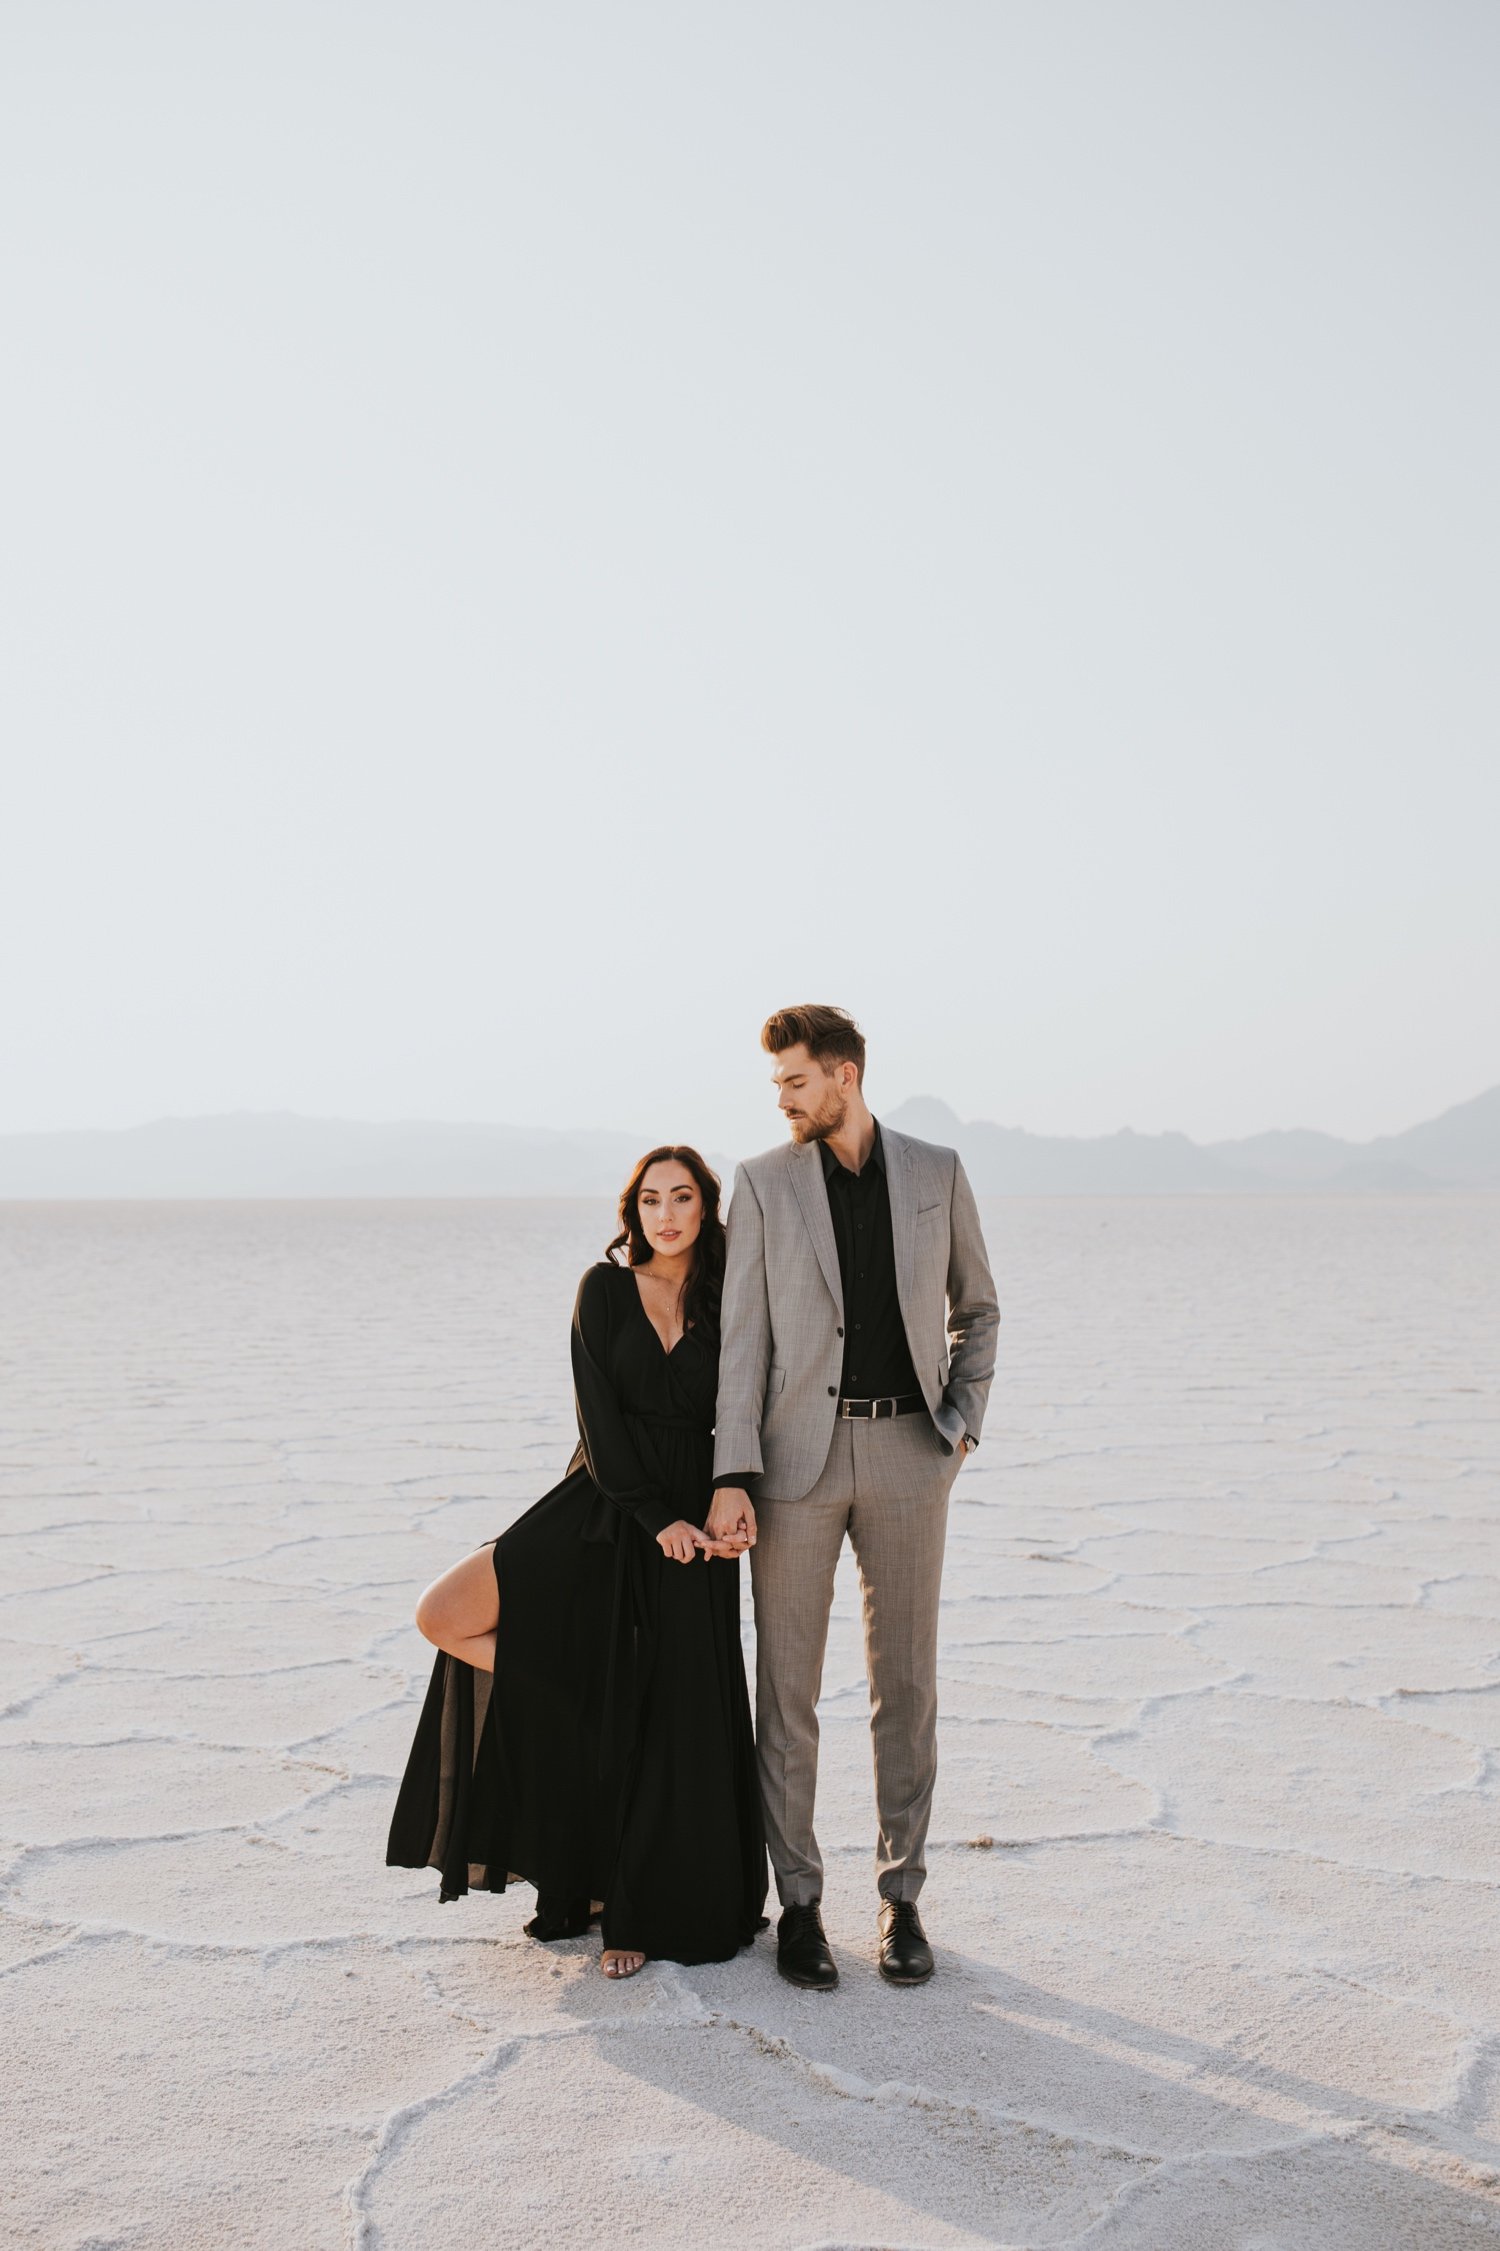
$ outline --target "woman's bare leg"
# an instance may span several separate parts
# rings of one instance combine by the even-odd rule
[[[416,1605],[415,1620],[424,1637],[447,1654],[479,1670],[494,1672],[499,1604],[494,1558],[494,1542],[449,1569],[425,1590]]]

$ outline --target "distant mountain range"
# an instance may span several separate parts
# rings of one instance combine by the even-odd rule
[[[321,1119],[276,1112],[161,1120],[125,1130],[0,1135],[0,1199],[413,1197],[525,1195],[614,1195],[646,1140],[642,1135],[607,1131],[572,1132],[418,1122],[385,1124]],[[895,1127],[959,1149],[976,1192],[983,1194],[1123,1194],[1500,1190],[1500,1086],[1404,1132],[1357,1144],[1314,1131],[1288,1130],[1203,1146],[1177,1133],[1054,1138],[982,1121],[964,1122],[941,1100],[919,1096],[884,1114]]]
[[[893,1125],[959,1149],[976,1192],[995,1194],[1175,1193],[1296,1191],[1373,1192],[1500,1190],[1500,1090],[1500,1085],[1404,1132],[1357,1144],[1312,1130],[1293,1129],[1198,1145],[1180,1133],[1138,1134],[1128,1130],[1095,1138],[1046,1137],[982,1121],[962,1122],[945,1103],[916,1097],[889,1114]]]
[[[170,1118],[116,1131],[71,1131],[0,1136],[0,1198],[281,1198],[617,1194],[630,1166],[650,1141],[630,1133],[518,1129],[501,1125],[418,1122],[379,1123],[311,1118],[288,1112],[243,1112],[195,1118]]]

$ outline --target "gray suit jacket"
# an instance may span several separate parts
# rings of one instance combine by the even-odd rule
[[[843,1305],[837,1250],[818,1145],[789,1143],[739,1165],[729,1209],[714,1474],[757,1473],[760,1492],[772,1498],[799,1499],[816,1483],[829,1453],[842,1368]],[[957,1153],[882,1127],[900,1307],[913,1362],[935,1429],[950,1453],[966,1432],[978,1439],[994,1368],[999,1312],[974,1199]]]

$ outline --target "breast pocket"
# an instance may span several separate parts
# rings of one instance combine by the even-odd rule
[[[916,1217],[915,1250],[919,1263],[925,1263],[929,1269],[938,1264],[946,1264],[949,1241],[948,1213],[945,1205],[936,1204],[919,1208]]]

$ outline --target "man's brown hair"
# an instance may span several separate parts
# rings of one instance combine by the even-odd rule
[[[866,1047],[865,1039],[854,1019],[841,1008],[820,1004],[804,1004],[778,1010],[767,1019],[761,1034],[761,1044],[768,1053],[777,1054],[800,1043],[806,1045],[811,1058],[826,1070],[832,1065],[847,1061],[855,1065],[862,1084]]]

